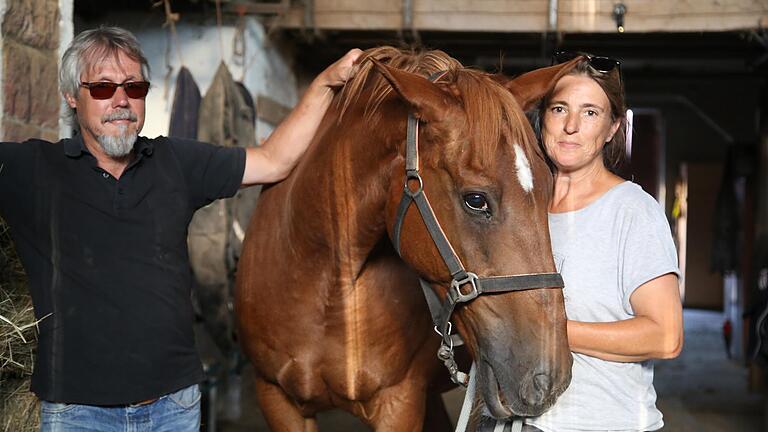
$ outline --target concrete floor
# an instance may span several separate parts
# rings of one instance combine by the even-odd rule
[[[722,314],[707,311],[685,310],[685,344],[682,354],[676,360],[656,362],[654,383],[658,396],[658,407],[663,412],[666,425],[663,431],[678,432],[696,431],[707,432],[733,431],[738,432],[759,432],[768,431],[767,405],[765,395],[748,392],[748,369],[733,361],[727,359],[721,331],[723,320]]]
[[[765,396],[748,392],[748,372],[746,368],[726,358],[721,332],[722,315],[715,312],[692,310],[685,310],[685,344],[682,354],[675,360],[656,362],[655,386],[658,394],[658,407],[663,412],[666,425],[662,430],[672,432],[768,432],[767,404]],[[242,414],[236,421],[219,421],[217,428],[210,428],[208,432],[260,432],[269,430],[257,407],[248,385],[244,384]],[[358,420],[344,412],[333,411],[320,415],[319,421],[321,431],[355,432],[371,430]],[[458,389],[443,396],[455,422],[462,403],[463,391]],[[250,371],[246,371],[244,382],[248,382]]]

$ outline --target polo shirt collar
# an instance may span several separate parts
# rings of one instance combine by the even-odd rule
[[[145,137],[138,136],[136,142],[134,145],[134,149],[137,154],[142,154],[147,156],[151,156],[153,152],[154,146],[153,141],[148,139]]]
[[[74,158],[79,156],[84,153],[89,153],[82,139],[82,137],[79,133],[74,135],[71,139],[64,140],[64,150],[66,155]]]

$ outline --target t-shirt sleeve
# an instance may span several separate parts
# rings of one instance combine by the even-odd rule
[[[200,208],[219,198],[225,198],[233,196],[241,185],[245,167],[245,149],[236,147],[223,147],[191,140],[168,139],[180,164],[189,185],[190,201],[195,208]]]
[[[623,208],[621,212],[623,217],[619,248],[619,281],[621,288],[623,307],[628,314],[635,315],[629,300],[635,290],[643,284],[667,273],[673,273],[680,277],[676,250],[667,220],[660,207],[649,195]]]

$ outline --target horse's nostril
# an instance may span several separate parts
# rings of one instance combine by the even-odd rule
[[[533,381],[534,388],[541,392],[545,394],[549,393],[551,386],[551,380],[548,374],[538,374],[534,376]]]
[[[551,379],[548,374],[538,373],[531,378],[527,383],[525,383],[521,389],[521,395],[523,400],[530,406],[537,407],[544,403],[549,396],[552,385]]]

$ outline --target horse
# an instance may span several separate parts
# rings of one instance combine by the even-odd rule
[[[381,46],[365,52],[354,77],[338,92],[305,156],[286,180],[264,189],[248,229],[238,267],[235,306],[241,346],[255,368],[255,395],[270,428],[276,431],[317,431],[316,413],[335,407],[348,411],[376,430],[445,430],[451,426],[438,392],[447,375],[434,354],[447,339],[438,337],[418,284],[421,277],[442,301],[478,291],[481,279],[454,279],[443,249],[420,215],[423,205],[402,205],[403,197],[426,193],[434,219],[454,258],[468,269],[462,276],[536,275],[555,271],[548,232],[547,208],[552,188],[552,175],[525,114],[570,68],[573,62],[531,72],[512,80],[465,67],[442,51],[413,52]],[[490,413],[499,419],[540,414],[550,407],[569,384],[572,358],[568,348],[562,290],[548,282],[532,289],[485,295],[449,306],[454,315],[439,330],[457,329],[477,367],[477,386]],[[409,112],[421,128],[415,133],[407,125]],[[407,165],[417,165],[418,175],[405,175]]]

